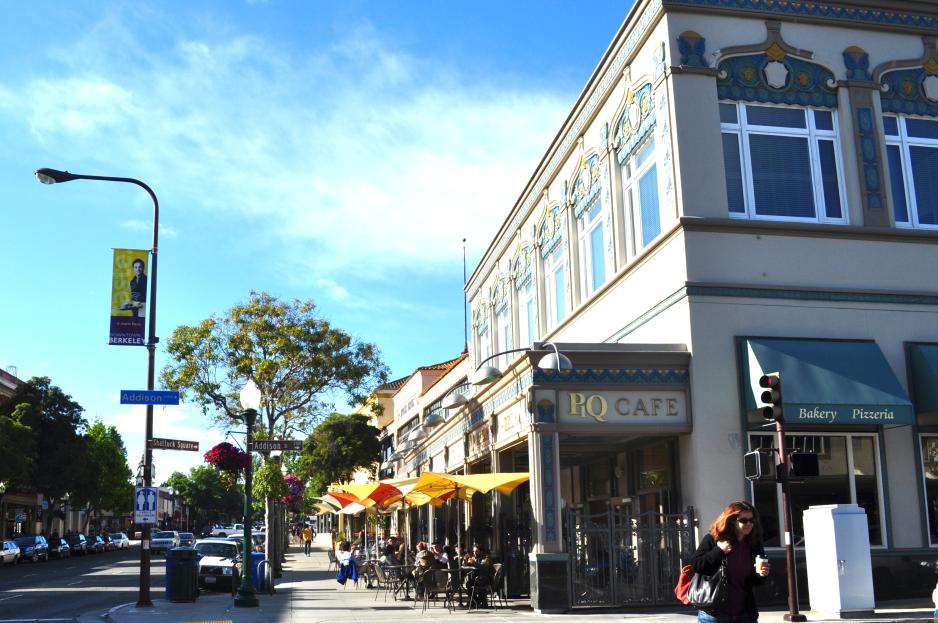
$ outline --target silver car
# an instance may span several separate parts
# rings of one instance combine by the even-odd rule
[[[178,531],[157,531],[151,536],[150,549],[153,554],[161,552],[165,552],[180,545],[180,537]]]
[[[2,549],[0,549],[0,564],[12,564],[14,565],[18,563],[21,555],[20,549],[14,541],[10,540],[4,540]]]
[[[109,541],[114,544],[114,547],[119,550],[126,548],[130,546],[130,541],[127,535],[121,531],[117,533],[110,533],[108,536]]]
[[[180,546],[190,546],[194,545],[196,539],[193,533],[189,532],[179,532],[180,540]]]

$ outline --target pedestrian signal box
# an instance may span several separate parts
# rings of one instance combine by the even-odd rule
[[[745,477],[751,481],[767,479],[775,479],[776,470],[775,465],[775,455],[774,450],[769,449],[753,450],[744,456],[744,469]]]
[[[819,459],[817,453],[793,452],[789,456],[789,477],[793,480],[801,480],[805,478],[819,477]]]

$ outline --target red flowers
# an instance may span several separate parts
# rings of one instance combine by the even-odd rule
[[[250,454],[239,449],[227,442],[222,442],[215,446],[204,455],[205,461],[213,465],[219,470],[229,472],[238,472],[248,467],[251,462],[251,458]]]
[[[300,501],[303,497],[304,485],[302,481],[296,476],[292,474],[289,474],[284,477],[284,481],[287,489],[288,494],[282,497],[284,503],[292,504]]]

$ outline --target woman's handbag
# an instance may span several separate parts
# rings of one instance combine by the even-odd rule
[[[727,592],[726,581],[726,563],[725,559],[717,570],[710,576],[695,573],[687,590],[687,603],[702,610],[719,609],[725,601]]]

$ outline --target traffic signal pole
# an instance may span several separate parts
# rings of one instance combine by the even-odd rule
[[[786,446],[785,425],[783,410],[782,387],[779,371],[760,376],[759,385],[766,390],[761,394],[761,401],[767,406],[761,407],[764,419],[775,421],[779,458],[776,468],[776,479],[782,486],[782,508],[788,592],[788,612],[782,616],[785,621],[800,623],[807,621],[806,617],[799,613],[792,525],[789,501],[790,493],[790,461]]]
[[[788,455],[786,447],[784,419],[780,418],[775,421],[777,438],[777,443],[779,450],[779,461],[776,471],[776,475],[782,486],[782,512],[784,520],[784,538],[788,592],[788,612],[783,615],[783,620],[797,623],[807,621],[806,616],[799,613],[793,538],[792,537],[791,515],[789,502],[790,490],[789,465]]]

